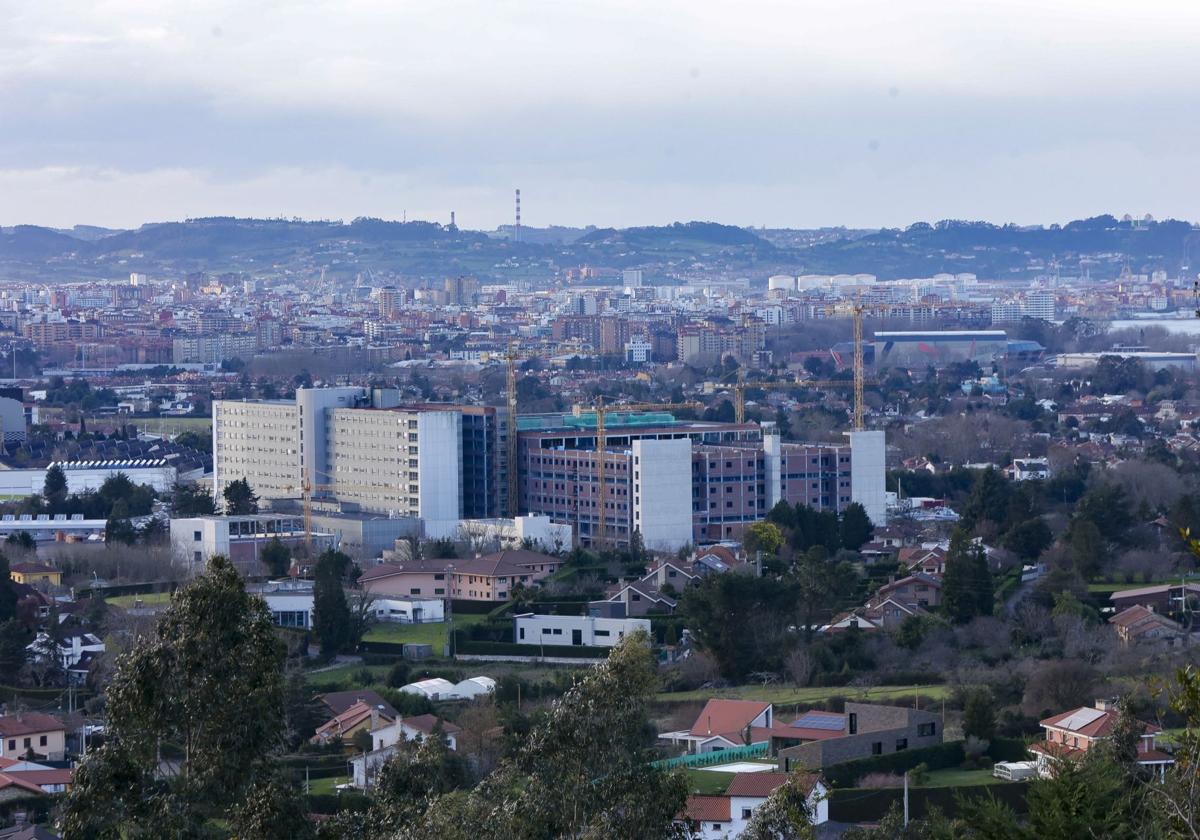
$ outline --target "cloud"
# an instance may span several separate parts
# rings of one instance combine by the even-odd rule
[[[437,214],[450,206],[482,226],[507,221],[512,186],[542,194],[542,221],[626,223],[705,217],[734,222],[879,224],[950,215],[1040,220],[1087,200],[1093,213],[1145,201],[1147,211],[1163,216],[1191,178],[1186,155],[1200,127],[1184,103],[1197,70],[1200,6],[1159,0],[1141,3],[1071,0],[965,3],[948,0],[844,0],[838,3],[750,0],[739,3],[621,0],[441,0],[431,3],[355,0],[280,2],[106,0],[95,5],[48,1],[0,8],[0,165],[7,189],[0,193],[0,224],[26,220],[25,212],[68,225],[87,206],[97,224],[198,214],[194,211],[246,214],[279,205],[280,212],[351,216],[396,207],[396,191],[413,196],[411,208]],[[1074,195],[1049,195],[1060,184]]]

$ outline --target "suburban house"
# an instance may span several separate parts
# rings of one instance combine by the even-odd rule
[[[1167,646],[1172,646],[1186,637],[1186,632],[1180,624],[1142,605],[1134,605],[1109,618],[1109,622],[1115,629],[1119,639],[1125,645],[1144,643],[1158,643]]]
[[[560,568],[564,561],[560,558],[521,549],[469,558],[397,560],[366,569],[359,578],[359,584],[367,591],[380,596],[423,596],[488,601],[509,601],[512,589],[518,585],[530,586],[541,581]]]
[[[608,618],[591,616],[543,615],[529,613],[514,616],[514,640],[517,644],[528,645],[580,646],[589,647],[614,647],[626,636],[641,630],[649,634],[651,630],[651,620],[643,618]]]
[[[20,713],[0,717],[0,758],[19,759],[30,754],[54,761],[63,759],[65,751],[65,728],[62,722],[53,716],[39,713]]]
[[[1113,592],[1110,597],[1114,609],[1119,612],[1131,606],[1141,605],[1161,614],[1168,614],[1182,609],[1184,597],[1200,602],[1200,584],[1165,584]]]
[[[58,794],[68,792],[72,786],[73,772],[72,768],[58,768],[30,761],[0,758],[0,802],[32,794]]]
[[[847,702],[840,716],[823,715],[821,719],[811,718],[812,712],[800,718],[792,725],[796,728],[825,730],[822,737],[805,740],[793,746],[786,737],[775,733],[790,727],[779,727],[773,732],[771,753],[777,756],[780,769],[786,772],[797,768],[816,769],[846,761],[936,745],[942,742],[942,720],[940,715],[929,711],[893,706]]]
[[[715,752],[770,742],[774,734],[787,729],[776,722],[772,703],[748,700],[710,699],[700,712],[690,729],[659,734],[659,739],[677,745],[685,745],[688,753],[702,753]]]
[[[618,586],[613,594],[605,600],[590,602],[588,607],[589,615],[597,617],[616,618],[643,616],[653,613],[666,614],[673,613],[677,605],[676,599],[664,594],[660,590],[641,581],[635,581]]]
[[[589,602],[589,614],[596,617],[615,618],[644,616],[650,614],[669,614],[675,612],[678,597],[686,587],[710,575],[751,568],[731,546],[716,544],[698,549],[689,560],[656,559],[648,566],[645,574],[638,579],[620,582],[607,590],[607,599]]]
[[[310,738],[310,742],[316,744],[328,744],[338,741],[348,744],[360,731],[369,733],[384,725],[394,723],[394,718],[386,714],[381,708],[372,706],[360,700],[316,729],[315,735]]]
[[[922,572],[918,572],[896,581],[892,581],[880,587],[868,605],[881,602],[888,599],[907,606],[925,609],[940,606],[942,582],[939,578]]]
[[[34,659],[46,659],[54,657],[64,669],[70,669],[77,665],[89,654],[93,655],[103,653],[106,649],[104,641],[92,633],[75,634],[55,642],[46,632],[41,631],[26,648]]]
[[[10,570],[12,582],[36,586],[62,586],[62,572],[56,568],[43,563],[31,562],[22,562],[11,565]]]
[[[370,752],[356,756],[350,761],[352,782],[356,788],[365,789],[375,780],[381,768],[393,754],[400,741],[420,741],[436,732],[440,733],[450,750],[457,751],[457,737],[463,730],[452,722],[444,721],[434,715],[427,714],[399,719],[394,723],[372,731],[372,748]]]
[[[898,559],[911,574],[922,573],[926,575],[941,577],[945,575],[945,566],[948,550],[940,545],[931,547],[909,548],[901,549],[898,555]]]
[[[730,840],[741,836],[758,809],[774,791],[788,781],[790,774],[781,772],[735,773],[724,795],[694,795],[688,797],[681,820],[686,823],[693,837],[709,840]],[[817,774],[805,774],[800,778],[807,791],[807,803],[812,824],[821,825],[828,821],[828,789]]]
[[[1101,698],[1091,707],[1082,707],[1050,717],[1039,723],[1045,731],[1045,740],[1029,746],[1040,776],[1052,775],[1054,763],[1063,759],[1081,755],[1097,743],[1110,737],[1118,721],[1119,710],[1115,701]],[[1157,749],[1156,738],[1162,731],[1154,724],[1138,721],[1141,732],[1137,747],[1137,760],[1140,765],[1164,774],[1167,766],[1174,763],[1174,759],[1168,754]]]

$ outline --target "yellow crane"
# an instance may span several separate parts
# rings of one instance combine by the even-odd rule
[[[639,403],[606,405],[602,396],[592,406],[574,405],[574,416],[582,416],[584,412],[590,411],[596,414],[597,529],[592,541],[594,545],[603,546],[607,545],[607,514],[606,510],[607,492],[605,469],[607,440],[606,421],[608,412],[632,412],[689,409],[698,410],[702,408],[702,404],[695,402],[665,403]]]

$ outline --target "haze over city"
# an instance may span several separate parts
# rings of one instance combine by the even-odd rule
[[[104,2],[0,5],[0,224],[136,226],[145,222],[211,215],[418,218],[443,221],[456,209],[460,226],[482,230],[512,221],[512,189],[524,189],[527,224],[624,226],[700,218],[742,225],[880,227],[949,218],[1044,224],[1108,212],[1192,218],[1200,173],[1188,157],[1200,134],[1200,119],[1188,104],[1199,67],[1200,5],[1184,2],[961,2],[726,3],[702,2],[454,3],[318,2],[281,4]]]

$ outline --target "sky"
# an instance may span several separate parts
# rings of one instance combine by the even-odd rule
[[[90,2],[0,0],[0,224],[127,226],[209,215],[421,218],[483,230],[513,221],[513,189],[521,188],[524,225],[630,226],[696,219],[769,227],[896,226],[948,218],[1043,224],[1109,212],[1195,219],[1200,186],[1200,116],[1193,82],[1200,74],[1200,4],[1190,0],[820,0],[201,0],[94,0]]]

